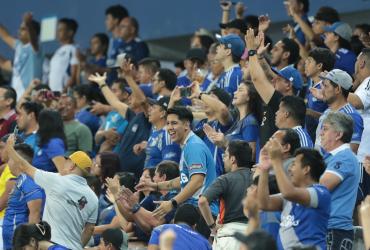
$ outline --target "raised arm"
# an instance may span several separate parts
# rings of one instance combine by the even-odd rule
[[[9,46],[14,49],[16,44],[16,39],[9,34],[9,33],[4,26],[0,24],[0,38]]]
[[[222,16],[221,23],[224,24],[228,23],[229,21],[230,12],[232,4],[232,2],[230,1],[223,1],[221,2]],[[227,34],[226,33],[225,29],[221,29],[221,33],[223,36]]]
[[[121,70],[124,75],[125,78],[132,91],[132,94],[135,99],[135,102],[138,103],[145,103],[146,101],[146,97],[144,93],[139,86],[135,81],[133,77],[133,69],[134,65],[129,61],[131,60],[124,60],[121,66]]]
[[[23,21],[24,22],[29,34],[30,38],[30,42],[32,46],[34,51],[39,51],[39,47],[37,31],[35,30],[33,25],[32,24],[33,17],[31,13],[29,12],[28,12],[24,14]]]
[[[88,79],[90,81],[94,82],[98,84],[104,96],[107,101],[113,108],[117,110],[121,116],[126,117],[127,109],[128,111],[128,105],[120,101],[117,97],[110,89],[106,83],[106,72],[102,75],[101,75],[97,73],[94,75],[90,75]]]

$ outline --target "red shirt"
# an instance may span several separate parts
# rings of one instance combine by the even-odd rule
[[[16,110],[11,110],[1,118],[0,119],[0,138],[1,138],[5,135],[11,132],[13,132],[14,126],[15,128],[17,115],[15,111]]]

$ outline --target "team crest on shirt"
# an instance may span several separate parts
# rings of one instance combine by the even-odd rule
[[[72,200],[67,200],[67,203],[76,207],[80,210],[84,209],[87,203],[88,203],[86,198],[87,197],[83,196],[76,202]]]
[[[295,217],[293,215],[289,215],[285,216],[282,215],[281,217],[281,221],[280,226],[283,227],[287,228],[292,227],[298,226],[299,224],[299,220],[295,220]]]
[[[342,163],[340,162],[336,162],[334,167],[335,169],[339,169],[340,168]]]
[[[138,124],[134,124],[136,125],[133,125],[132,130],[133,133],[137,133],[136,132],[138,128]]]

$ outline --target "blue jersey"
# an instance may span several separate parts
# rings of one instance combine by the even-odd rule
[[[105,121],[102,125],[101,128],[102,129],[105,131],[114,128],[117,133],[121,136],[122,136],[129,122],[116,111],[114,110],[110,112],[107,114]],[[119,147],[120,146],[116,145],[113,150],[113,152],[118,153]]]
[[[152,234],[148,244],[153,245],[159,246],[159,240],[161,233],[166,231],[166,230],[170,229],[174,231],[176,235],[176,239],[174,241],[172,250],[195,250],[193,249],[202,250],[210,250],[212,249],[207,239],[205,239],[202,235],[195,231],[189,226],[184,224],[164,224],[157,227],[152,231]]]
[[[190,78],[186,75],[184,76],[182,76],[177,78],[177,82],[176,85],[180,87],[186,87],[190,85],[191,83],[191,82]]]
[[[298,134],[300,141],[300,143],[301,147],[305,147],[312,148],[314,147],[314,145],[306,129],[301,126],[297,126],[292,129]]]
[[[331,199],[329,190],[324,186],[317,184],[315,184],[310,187],[306,188],[310,195],[310,203],[307,207],[300,204],[285,200],[283,202],[283,210],[281,214],[281,219],[278,242],[278,249],[291,249],[293,246],[302,244],[305,245],[310,245],[319,246],[322,250],[326,249],[326,236],[328,221],[330,214],[330,201]]]
[[[117,57],[120,52],[120,48],[123,46],[123,42],[121,38],[117,38],[111,37],[109,41],[109,45],[107,53],[107,60],[106,65],[108,66],[112,66],[115,64],[116,60]]]
[[[48,250],[68,250],[70,249],[63,246],[55,244],[55,245],[48,247]]]
[[[266,211],[262,211],[258,214],[260,215],[260,220],[261,228],[272,236],[276,242],[278,239],[280,226],[280,222],[281,212],[274,211],[272,212]]]
[[[174,161],[178,163],[180,159],[181,149],[179,145],[171,141],[170,137],[166,129],[167,128],[163,128],[158,130],[153,130],[148,140],[146,150],[146,157],[144,167],[147,168],[154,168],[159,163],[164,160],[169,160]]]
[[[32,133],[27,135],[24,133],[20,134],[20,136],[23,140],[24,142],[25,143],[31,147],[35,152],[37,148],[38,138],[36,131]]]
[[[187,185],[190,180],[192,175],[196,174],[200,174],[204,175],[205,179],[201,188],[193,194],[194,195],[186,202],[198,207],[198,201],[199,197],[213,182],[216,178],[216,172],[213,158],[211,153],[205,143],[197,136],[191,131],[185,141],[185,144],[182,149],[182,152],[179,165],[180,169],[180,178],[181,190]],[[211,203],[212,214],[217,215],[218,213],[218,208],[216,203]]]
[[[207,146],[212,154],[214,161],[216,169],[216,173],[217,177],[225,173],[223,159],[224,150],[223,149],[218,147],[213,143],[209,140],[209,138],[205,135],[203,131],[203,127],[206,123],[216,130],[216,131],[224,133],[231,127],[229,126],[224,126],[216,120],[208,122],[208,124],[206,119],[204,119],[197,124],[194,130],[195,131],[197,131],[197,135],[202,134],[202,138],[204,142]]]
[[[107,59],[104,55],[103,57],[98,59],[94,58],[91,58],[88,62],[88,64],[97,65],[95,66],[103,67],[103,68],[107,66],[106,61],[107,63]]]
[[[53,138],[49,140],[49,142],[36,149],[35,152],[32,163],[32,165],[39,169],[51,172],[57,172],[57,170],[52,160],[55,157],[60,156],[64,157],[65,151],[66,151],[65,146],[65,145],[62,139],[58,138]]]
[[[333,229],[352,230],[353,227],[352,220],[353,211],[355,206],[357,193],[360,179],[360,166],[358,161],[348,144],[345,144],[326,155],[325,160],[326,166],[327,164],[326,172],[333,174],[339,177],[341,181],[332,192],[331,201],[332,205],[328,228]]]
[[[340,69],[347,72],[350,75],[354,75],[355,65],[357,59],[356,55],[351,51],[343,48],[339,48],[335,53],[336,59],[334,67],[336,69]]]
[[[83,108],[78,112],[76,113],[75,118],[80,122],[86,125],[90,130],[93,136],[95,136],[96,133],[99,128],[100,124],[100,120],[98,116],[95,115],[89,111],[85,108]]]
[[[31,201],[40,199],[45,201],[45,196],[44,192],[41,187],[36,184],[30,177],[24,174],[21,174],[15,179],[16,183],[9,197],[8,203],[3,223],[3,233],[4,249],[12,249],[12,239],[15,228],[19,225],[24,223],[28,223],[29,211],[27,203]]]
[[[118,48],[120,54],[121,53],[125,53],[130,56],[132,57],[133,61],[138,62],[143,59],[149,56],[149,50],[147,44],[139,38],[136,38],[128,42],[122,41],[122,45]]]
[[[242,80],[242,71],[239,65],[235,64],[234,66],[227,71],[221,74],[219,78],[216,86],[228,92],[231,96],[233,96],[239,85]]]
[[[296,23],[295,22],[294,30],[296,34],[296,36],[299,42],[303,45],[307,44],[306,43],[305,36],[300,26]],[[310,27],[311,25],[308,18],[307,14],[305,14],[301,16],[302,20],[308,24]]]

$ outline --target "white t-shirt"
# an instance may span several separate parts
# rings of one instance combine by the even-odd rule
[[[370,132],[370,77],[367,77],[360,85],[356,90],[355,93],[360,99],[364,107],[364,109],[362,110],[358,110],[360,113],[363,119],[364,124],[364,128],[360,144],[357,155],[359,162],[362,162],[365,156],[370,154],[370,136],[369,138]]]
[[[62,91],[65,86],[71,75],[71,66],[78,64],[77,54],[77,50],[75,44],[66,44],[57,49],[50,62],[49,85],[52,91]]]
[[[98,199],[96,195],[91,189],[84,178],[80,176],[71,174],[63,176],[57,173],[48,172],[38,169],[35,174],[34,181],[45,190],[46,195],[46,199],[44,211],[42,219],[50,224],[51,228],[51,240],[56,243],[72,249],[82,249],[81,236],[86,223],[96,223],[98,215]]]

